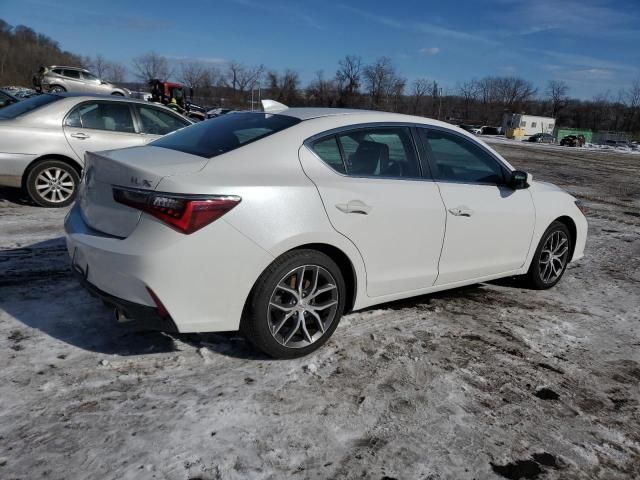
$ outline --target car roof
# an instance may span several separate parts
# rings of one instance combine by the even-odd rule
[[[134,98],[117,95],[118,96],[103,94],[90,94],[74,92],[65,92],[63,93],[49,93],[49,95],[53,95],[65,98],[79,98],[89,100],[97,100],[120,101],[125,101],[133,103],[140,103],[148,105],[151,104],[162,107],[167,107],[161,104],[158,104],[141,99]]]
[[[326,108],[316,108],[312,107],[306,108],[296,108],[294,107],[268,113],[293,117],[303,121],[333,116],[350,116],[357,117],[364,116],[368,117],[370,122],[372,116],[380,117],[374,121],[387,121],[428,124],[451,127],[455,126],[444,122],[429,118],[396,113],[372,110],[360,109]]]
[[[69,66],[57,65],[53,65],[48,67],[50,69],[58,68],[81,71],[90,73],[90,71],[84,68],[78,67]]]

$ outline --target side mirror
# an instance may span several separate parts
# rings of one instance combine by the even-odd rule
[[[108,82],[104,80],[100,80],[100,84],[104,85],[108,84]]]
[[[530,176],[527,172],[515,170],[511,172],[511,176],[508,182],[508,186],[514,190],[525,189],[529,187]]]

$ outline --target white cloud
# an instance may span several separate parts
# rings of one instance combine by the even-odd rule
[[[428,48],[423,48],[419,50],[419,53],[426,55],[436,55],[440,53],[441,51],[442,50],[438,47],[426,47]]]
[[[430,23],[422,22],[410,22],[389,16],[373,14],[368,11],[342,4],[338,4],[339,7],[356,15],[373,22],[392,28],[404,30],[411,30],[418,33],[432,35],[445,38],[462,41],[481,43],[488,45],[497,45],[497,42],[492,39],[479,35],[465,31],[448,28]]]

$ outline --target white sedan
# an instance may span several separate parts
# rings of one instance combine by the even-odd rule
[[[385,302],[519,274],[535,289],[550,288],[560,280],[568,263],[583,257],[588,223],[574,197],[551,184],[532,181],[531,175],[514,169],[500,155],[466,131],[435,120],[389,113],[351,110],[287,108],[272,101],[266,112],[235,112],[183,129],[145,146],[86,155],[85,174],[77,201],[65,222],[68,249],[75,270],[86,288],[115,306],[119,321],[135,321],[148,328],[179,332],[196,332],[241,330],[255,346],[273,357],[292,358],[310,353],[330,338],[343,313]]]

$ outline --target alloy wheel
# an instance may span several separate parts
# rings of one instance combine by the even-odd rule
[[[74,194],[75,184],[71,175],[66,171],[58,167],[51,167],[45,169],[36,176],[35,188],[37,193],[44,199],[52,203],[62,203],[68,200]]]
[[[564,231],[556,230],[547,238],[540,253],[539,266],[540,277],[543,282],[547,284],[553,283],[561,276],[566,266],[569,250],[569,239]]]
[[[272,292],[268,307],[267,315],[270,333],[279,344],[289,348],[301,348],[306,347],[314,343],[323,336],[338,316],[339,294],[336,280],[329,271],[319,265],[303,265],[292,270],[282,277]]]

